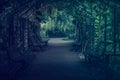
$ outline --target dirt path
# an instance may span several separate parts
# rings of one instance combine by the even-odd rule
[[[49,45],[46,52],[40,52],[34,53],[38,56],[37,57],[24,75],[21,75],[19,79],[17,80],[107,80],[107,79],[110,74],[106,74],[106,72],[104,72],[103,68],[100,67],[95,65],[91,65],[81,62],[78,56],[75,52],[72,52],[68,49],[70,49],[70,44],[71,46],[72,41],[65,41],[61,39],[63,38],[53,38],[49,41]],[[112,78],[108,79],[111,80],[112,80]]]
[[[35,62],[40,63],[54,63],[52,64],[57,63],[71,63],[79,61],[79,59],[76,54],[73,54],[75,53],[70,51],[71,43],[74,41],[65,41],[61,39],[63,38],[53,38],[51,39],[50,39],[47,50],[45,52],[41,53],[38,54],[37,57],[38,60]]]

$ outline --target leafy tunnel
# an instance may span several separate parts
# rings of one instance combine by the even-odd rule
[[[120,36],[120,4],[119,0],[59,0],[61,1],[55,0],[22,0],[24,1],[16,0],[1,0],[0,3],[0,79],[4,78],[3,80],[5,80],[4,76],[8,76],[7,80],[17,80],[15,76],[16,73],[26,70],[31,63],[34,59],[36,55],[36,54],[33,53],[37,51],[41,53],[48,51],[47,47],[49,46],[49,40],[55,38],[59,39],[63,38],[66,41],[72,40],[73,41],[70,46],[70,50],[68,51],[73,52],[79,54],[83,54],[85,57],[84,63],[90,64],[103,65],[108,69],[112,70],[115,75],[115,76],[119,74],[120,74]],[[118,76],[116,77],[112,80],[117,80]],[[89,80],[93,80],[95,79],[91,79]]]

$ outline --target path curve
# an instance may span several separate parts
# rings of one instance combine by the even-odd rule
[[[73,41],[65,41],[61,38],[51,38],[48,46],[47,51],[43,52],[39,52],[35,53],[37,56],[37,57],[32,64],[27,70],[25,74],[19,76],[21,77],[17,80],[107,80],[108,76],[110,76],[110,73],[109,75],[105,72],[104,68],[98,67],[100,66],[86,64],[86,63],[81,62],[78,56],[75,52],[71,52],[70,50],[70,46]],[[112,78],[109,79],[112,80]]]

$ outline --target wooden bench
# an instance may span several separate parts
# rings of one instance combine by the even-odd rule
[[[34,51],[44,51],[48,45],[48,43],[49,39],[43,40],[37,40],[31,39],[30,45],[29,45],[31,50]]]
[[[82,46],[81,43],[77,42],[76,42],[72,44],[72,49],[71,50],[76,52],[80,52],[82,49],[81,50]]]
[[[46,38],[42,38],[42,40],[39,40],[38,43],[39,43],[45,47],[46,46],[48,46],[48,41],[51,39]]]

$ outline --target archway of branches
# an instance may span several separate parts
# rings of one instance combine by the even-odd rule
[[[55,0],[26,0],[22,1],[18,0],[6,0],[2,2],[1,1],[0,10],[0,49],[1,53],[7,53],[1,56],[8,56],[8,59],[5,58],[4,60],[18,63],[24,61],[28,62],[27,61],[29,56],[29,54],[28,54],[33,47],[37,48],[39,47],[41,51],[46,45],[49,37],[66,37],[69,39],[73,39],[74,43],[71,50],[77,52],[82,53],[86,56],[86,61],[93,62],[98,61],[96,62],[101,62],[112,66],[114,65],[118,70],[119,65],[118,63],[120,59],[120,28],[120,5],[119,0],[59,0],[61,1]],[[44,42],[43,38],[47,39]],[[18,58],[20,59],[18,59],[14,58],[14,56]],[[115,65],[113,64],[117,64],[117,66]],[[24,55],[22,54],[27,53]]]
[[[119,30],[119,21],[117,17],[119,17],[119,3],[116,2],[118,1],[106,1],[102,0],[96,1],[92,0],[88,1],[88,0],[83,1],[85,0],[67,1],[47,1],[47,0],[45,1],[37,4],[37,10],[35,16],[36,19],[39,23],[40,21],[40,28],[41,36],[55,37],[62,36],[66,36],[75,40],[75,45],[74,43],[73,48],[75,51],[79,51],[79,50],[87,56],[96,56],[100,58],[102,55],[102,59],[104,58],[106,59],[106,56],[110,58],[110,56],[120,55],[116,53],[119,53]],[[108,61],[110,61],[109,60],[105,60]]]

